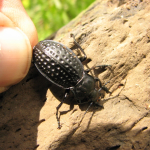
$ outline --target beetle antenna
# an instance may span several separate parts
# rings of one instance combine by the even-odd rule
[[[74,42],[79,49],[81,50],[84,55],[81,59],[80,57],[81,62],[82,62],[87,59],[87,57],[84,51],[81,47],[77,42],[73,33],[71,33],[70,36],[73,37],[74,41]]]
[[[93,103],[92,101],[86,110],[81,120],[80,119],[79,125],[80,125],[85,115],[86,114]]]

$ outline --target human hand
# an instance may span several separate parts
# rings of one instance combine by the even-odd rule
[[[38,40],[37,32],[35,27],[33,23],[27,14],[20,0],[0,0],[0,93],[3,92],[9,88],[10,86],[15,84],[19,82],[25,77],[28,72],[31,63],[32,55],[32,47],[37,44]]]

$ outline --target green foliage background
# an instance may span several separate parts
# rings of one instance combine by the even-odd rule
[[[29,16],[30,16],[36,27],[38,32],[39,40],[42,40],[53,33],[66,24],[72,19],[78,15],[82,10],[86,9],[89,5],[95,1],[96,0],[22,0],[22,2]]]

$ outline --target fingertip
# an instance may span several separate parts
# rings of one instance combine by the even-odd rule
[[[26,75],[29,69],[31,62],[32,54],[32,50],[31,45],[28,39],[25,34],[24,34],[19,30],[17,28],[1,27],[0,28],[0,85],[1,89],[5,89],[7,88],[3,88],[17,83],[23,79]]]
[[[0,93],[7,91],[10,87],[0,87]]]

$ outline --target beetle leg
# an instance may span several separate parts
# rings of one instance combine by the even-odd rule
[[[99,66],[95,66],[94,68],[99,67],[111,67],[111,65],[97,65]]]
[[[78,127],[81,123],[85,115],[86,114],[93,103],[92,101],[90,104],[83,115],[78,125]]]
[[[111,95],[112,91],[111,93],[105,85],[101,87],[105,92],[106,90],[106,93],[110,93]]]
[[[94,66],[88,69],[84,70],[87,74],[88,73],[96,67],[95,64]]]
[[[63,99],[60,104],[56,107],[56,117],[58,125],[58,129],[61,129],[60,121],[60,117],[58,117],[58,112],[60,108],[64,102],[66,98],[69,93],[70,90],[66,90],[65,93],[65,95]]]
[[[108,88],[104,86],[108,83],[109,83],[109,81],[104,85],[102,86],[101,82],[99,78],[95,78],[94,77],[95,81],[99,82],[100,90],[99,88],[99,92],[102,88],[106,93],[111,93],[108,89]]]
[[[103,105],[99,104],[98,102],[94,102],[94,105],[102,108],[103,109],[104,108]]]
[[[111,81],[109,81],[102,86],[100,88],[98,91],[101,91],[103,89],[106,93],[110,93],[111,95],[112,91],[111,93],[105,85]],[[99,82],[101,81],[97,78],[99,81]]]
[[[112,65],[97,65],[99,66],[94,65],[94,66],[88,69],[84,70],[87,74],[88,73],[92,70],[98,67],[108,67]]]
[[[84,56],[79,58],[81,62],[82,62],[87,59],[87,57],[84,51],[81,47],[77,42],[75,39],[74,33],[73,35],[71,32],[70,36],[73,37],[74,41],[74,42],[79,49],[81,50],[84,55]]]
[[[101,82],[99,78],[95,78],[93,79],[97,82],[99,82],[99,87],[103,87],[102,86]]]

